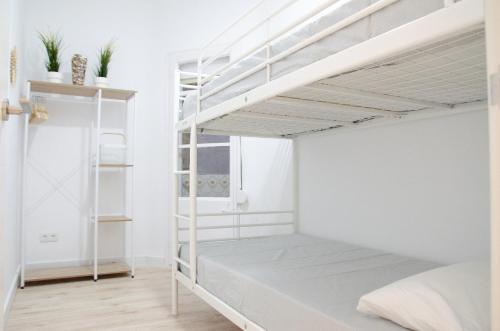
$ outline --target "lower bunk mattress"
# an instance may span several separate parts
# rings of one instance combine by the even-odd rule
[[[320,331],[353,330],[380,331],[403,330],[405,329],[389,321],[359,313],[356,309],[359,298],[366,293],[405,277],[437,267],[437,264],[366,248],[342,242],[322,239],[306,235],[295,234],[234,241],[199,243],[197,247],[198,261],[198,284],[252,321],[269,331],[300,331],[311,330]],[[189,246],[183,245],[180,250],[181,259],[189,260]],[[182,272],[188,277],[188,269],[181,268]]]

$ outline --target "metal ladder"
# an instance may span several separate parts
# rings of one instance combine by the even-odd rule
[[[176,315],[178,311],[178,286],[177,273],[181,265],[189,269],[192,289],[196,285],[197,267],[197,258],[196,250],[197,232],[196,228],[197,216],[197,131],[196,120],[193,121],[190,132],[190,149],[189,170],[179,169],[179,155],[183,149],[179,141],[179,137],[182,133],[177,131],[174,119],[174,127],[173,150],[173,179],[172,192],[173,196],[172,217],[172,252],[173,256],[172,263],[172,314]],[[189,221],[189,262],[181,259],[178,254],[179,252],[179,240],[178,236],[179,220]],[[189,216],[181,215],[179,211],[179,178],[184,175],[189,175]],[[180,107],[180,103],[182,99],[181,91],[183,87],[180,83],[180,78],[181,72],[176,69],[175,78],[175,82],[179,85],[175,88],[174,103],[174,108],[175,114],[179,114]]]

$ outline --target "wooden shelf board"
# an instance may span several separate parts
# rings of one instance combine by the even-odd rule
[[[47,268],[26,270],[25,278],[25,282],[33,282],[68,279],[87,277],[93,276],[93,265],[86,265],[84,266],[61,267],[55,268]],[[107,275],[128,273],[130,271],[130,267],[126,263],[120,262],[112,262],[110,263],[100,264],[98,270],[99,275]]]
[[[127,90],[110,88],[102,88],[102,94],[103,98],[107,99],[120,100],[124,100],[124,101],[129,99],[136,94],[136,91],[131,90]]]
[[[132,221],[132,219],[126,216],[121,215],[117,216],[118,215],[109,216],[101,215],[103,216],[98,216],[98,221],[107,223],[108,222],[128,222]]]
[[[30,80],[32,92],[55,94],[86,97],[94,97],[100,88],[102,90],[102,97],[106,99],[118,100],[122,100],[124,101],[129,99],[135,95],[136,91],[110,88],[101,88],[90,86],[81,86],[69,84],[54,83],[43,81]]]

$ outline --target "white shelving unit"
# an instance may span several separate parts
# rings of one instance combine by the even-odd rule
[[[40,281],[86,277],[92,277],[97,282],[99,275],[124,274],[129,273],[133,278],[135,274],[134,241],[134,218],[133,214],[134,166],[132,161],[134,157],[135,103],[136,91],[52,83],[43,81],[27,81],[27,97],[22,102],[24,110],[24,140],[21,182],[22,186],[21,211],[21,274],[20,287],[24,289],[25,283]],[[89,218],[93,228],[93,251],[92,264],[69,267],[38,269],[26,269],[25,249],[26,217],[24,205],[24,200],[29,183],[25,180],[28,146],[29,121],[31,112],[31,99],[35,96],[42,96],[42,98],[60,100],[64,96],[69,98],[68,102],[79,102],[82,98],[90,98],[96,109],[96,115],[94,124],[95,144],[93,148],[94,157],[90,160],[93,176],[88,180],[93,180],[93,195],[91,202],[92,213]],[[110,163],[100,163],[102,129],[101,124],[104,99],[123,103],[126,109],[124,133],[127,141],[127,162],[122,164]],[[99,228],[101,224],[123,223],[129,225],[129,237],[130,255],[125,257],[128,262],[99,263]],[[101,214],[99,200],[100,177],[104,175],[103,171],[124,171],[125,188],[123,193],[125,198],[124,209],[119,215],[107,215]]]

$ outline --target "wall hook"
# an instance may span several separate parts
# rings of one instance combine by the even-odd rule
[[[1,113],[2,121],[6,121],[9,119],[9,115],[18,115],[23,113],[23,109],[20,107],[15,107],[10,105],[8,99],[4,99],[1,104]]]

